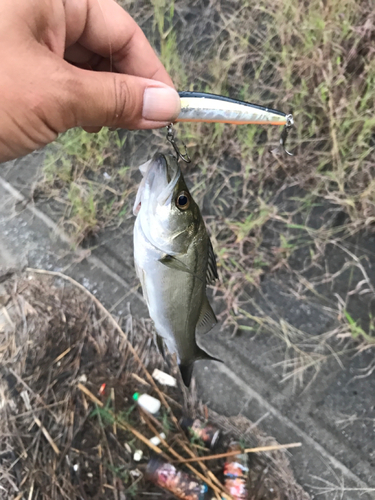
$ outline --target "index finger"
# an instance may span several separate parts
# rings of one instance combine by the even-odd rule
[[[111,59],[118,72],[158,80],[174,88],[173,82],[145,36],[141,29],[129,14],[113,0],[89,0],[78,2],[74,0],[66,0],[65,5],[66,12],[67,40],[71,44],[78,42],[89,50],[99,55]],[[79,19],[80,28],[77,24]]]

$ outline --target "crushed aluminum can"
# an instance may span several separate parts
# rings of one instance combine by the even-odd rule
[[[147,466],[145,477],[155,484],[167,490],[176,496],[176,498],[183,500],[205,500],[211,497],[207,485],[200,481],[190,474],[180,471],[173,465],[157,457],[151,459]]]
[[[181,428],[189,432],[190,436],[199,439],[201,439],[206,446],[213,450],[218,443],[220,436],[221,430],[209,423],[205,423],[199,419],[186,418],[182,418],[180,421]]]
[[[224,467],[224,483],[229,493],[234,500],[248,500],[248,489],[247,485],[248,479],[248,456],[242,452],[241,446],[236,442],[232,442],[229,446],[227,451],[238,451],[238,454],[233,456],[227,457]]]

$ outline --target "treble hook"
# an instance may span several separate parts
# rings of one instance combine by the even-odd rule
[[[172,123],[167,126],[167,135],[166,137],[168,141],[173,147],[175,151],[177,156],[177,161],[180,157],[184,162],[189,163],[191,162],[191,159],[188,153],[187,148],[184,142],[180,140],[185,150],[185,154],[182,154],[176,142],[175,129],[174,131],[173,125]]]
[[[294,122],[292,114],[290,114],[286,116],[286,123],[281,133],[280,140],[279,139],[280,146],[272,150],[270,150],[271,153],[275,153],[276,154],[280,152],[280,149],[288,155],[290,156],[294,156],[294,154],[288,151],[285,146],[289,133],[292,128],[294,124]]]
[[[294,124],[294,122],[292,114],[288,114],[286,118],[287,121],[281,134],[280,140],[280,144],[284,151],[286,153],[290,156],[294,156],[294,154],[288,151],[285,146],[289,133],[292,128]]]

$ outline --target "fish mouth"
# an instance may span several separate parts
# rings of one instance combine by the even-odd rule
[[[173,158],[160,153],[156,153],[153,158],[142,165],[139,168],[143,178],[139,187],[133,209],[134,216],[139,213],[142,203],[142,196],[146,188],[154,199],[155,198],[158,204],[165,205],[169,200],[178,181],[180,174],[180,170],[177,161]]]
[[[164,205],[168,203],[180,176],[180,170],[177,161],[173,158],[169,156],[167,157],[161,154],[160,153],[156,159],[158,163],[158,170],[155,171],[155,178],[158,178],[158,175],[160,175],[157,190],[159,190],[159,194],[157,196],[157,201],[160,205]],[[160,180],[163,178],[164,182]]]

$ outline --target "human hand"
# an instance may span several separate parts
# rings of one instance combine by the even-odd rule
[[[137,24],[114,0],[0,0],[0,162],[24,155],[53,141],[58,134],[78,125],[89,131],[98,131],[103,126],[118,127],[130,129],[145,129],[165,126],[176,118],[180,109],[179,97],[169,76]],[[81,69],[90,66],[93,70]]]

